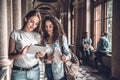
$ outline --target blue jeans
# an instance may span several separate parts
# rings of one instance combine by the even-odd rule
[[[38,65],[37,67],[36,67],[33,69],[29,71],[24,71],[16,70],[12,70],[11,80],[40,80],[40,70]]]
[[[52,68],[51,64],[45,64],[45,74],[48,80],[54,80],[52,70]]]
[[[53,73],[52,72],[52,68],[51,64],[45,64],[45,70],[47,71],[45,71],[47,78],[47,80],[54,80]],[[56,79],[59,80],[66,80],[66,75],[60,79]]]

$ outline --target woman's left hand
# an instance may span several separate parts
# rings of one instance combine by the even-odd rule
[[[36,58],[41,58],[45,56],[46,52],[37,52],[36,54]]]
[[[61,60],[64,62],[68,61],[67,60],[67,56],[63,54],[61,57]]]

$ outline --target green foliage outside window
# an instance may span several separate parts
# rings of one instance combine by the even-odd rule
[[[109,35],[108,34],[109,44],[109,48],[111,52],[112,48],[112,0],[108,2],[107,3],[107,31]]]

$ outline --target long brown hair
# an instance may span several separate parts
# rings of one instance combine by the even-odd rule
[[[30,17],[34,16],[37,16],[38,17],[40,22],[39,23],[37,27],[34,31],[37,31],[38,32],[41,27],[41,22],[40,24],[41,20],[41,16],[39,11],[33,10],[27,13],[29,14],[26,14],[26,17],[25,15],[23,25],[22,29],[24,29],[27,23],[25,19],[27,19],[27,21]]]
[[[47,16],[43,19],[42,24],[43,38],[43,40],[47,41],[49,37],[49,36],[45,28],[45,22],[48,20],[52,22],[53,26],[53,39],[52,43],[53,43],[57,40],[60,39],[58,40],[62,39],[62,36],[65,35],[62,24],[61,24],[57,18],[51,16]]]

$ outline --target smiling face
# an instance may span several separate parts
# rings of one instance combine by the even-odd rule
[[[50,36],[54,35],[53,34],[53,29],[54,27],[51,21],[49,20],[48,19],[45,23],[45,29]]]
[[[38,17],[37,16],[33,16],[28,19],[26,17],[25,20],[27,23],[24,29],[25,31],[30,32],[31,32],[35,29],[36,29],[39,24],[39,20],[40,21]]]

